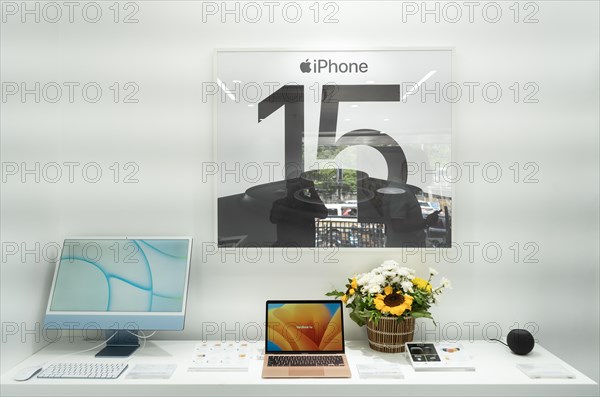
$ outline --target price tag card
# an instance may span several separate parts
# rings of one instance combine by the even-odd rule
[[[560,364],[556,363],[533,363],[531,364],[516,364],[517,368],[519,369],[528,376],[533,379],[574,379],[576,376]]]

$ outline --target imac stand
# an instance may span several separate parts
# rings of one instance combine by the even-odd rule
[[[129,331],[125,330],[109,330],[105,331],[107,338],[106,346],[95,355],[95,357],[126,357],[131,355],[140,346],[138,337],[135,334],[137,330],[133,330]]]

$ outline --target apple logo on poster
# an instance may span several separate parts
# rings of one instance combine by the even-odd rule
[[[303,73],[310,73],[311,71],[311,64],[307,58],[306,61],[301,63],[300,65],[300,69],[302,72]]]

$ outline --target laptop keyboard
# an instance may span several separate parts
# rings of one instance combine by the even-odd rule
[[[276,355],[274,356],[269,356],[268,359],[267,366],[277,367],[281,366],[285,367],[304,366],[343,366],[344,362],[341,355]]]

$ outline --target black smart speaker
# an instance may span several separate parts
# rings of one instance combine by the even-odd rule
[[[525,355],[532,351],[535,343],[534,339],[532,334],[526,330],[522,329],[513,329],[508,333],[507,338],[507,345],[515,354],[520,355]]]

